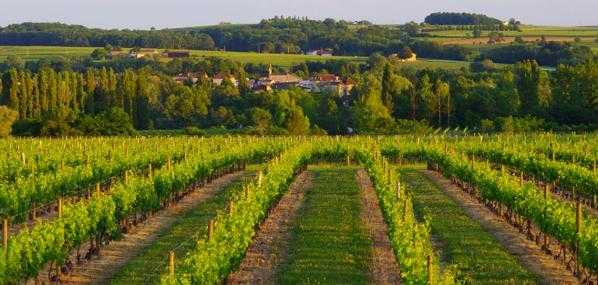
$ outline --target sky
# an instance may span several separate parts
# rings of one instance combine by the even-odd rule
[[[0,0],[0,26],[23,22],[60,22],[100,28],[137,29],[183,27],[216,24],[223,22],[238,23],[255,23],[264,18],[270,18],[276,15],[308,17],[314,19],[332,18],[350,20],[367,20],[380,24],[399,24],[411,21],[422,22],[427,14],[440,11],[483,13],[504,20],[512,17],[529,24],[574,26],[579,25],[598,25],[598,0],[422,0],[409,1],[395,0],[305,0],[297,1],[275,0],[120,0]]]

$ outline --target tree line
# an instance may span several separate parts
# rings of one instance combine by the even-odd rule
[[[598,123],[598,65],[594,60],[575,65],[560,65],[553,71],[544,70],[534,61],[526,61],[501,69],[491,68],[475,70],[412,69],[404,67],[380,55],[372,55],[366,64],[330,62],[326,63],[311,62],[296,65],[290,69],[305,78],[320,72],[333,72],[356,82],[355,87],[347,97],[331,91],[312,93],[296,88],[266,92],[254,92],[245,78],[258,78],[265,74],[264,68],[256,65],[243,65],[225,60],[208,59],[177,61],[157,64],[162,68],[154,68],[150,65],[119,70],[107,66],[91,67],[81,71],[65,70],[59,71],[44,65],[34,72],[23,67],[13,67],[1,74],[0,95],[2,126],[8,121],[16,121],[12,126],[13,134],[53,136],[87,134],[92,135],[132,133],[136,130],[167,129],[199,129],[222,128],[232,132],[267,134],[297,134],[318,133],[339,134],[362,133],[391,133],[429,131],[433,128],[466,128],[484,131],[504,131],[571,128],[583,130],[595,129]],[[226,79],[222,85],[216,85],[208,78],[200,77],[197,82],[176,83],[169,72],[202,72],[210,76],[217,74],[230,74],[239,79],[238,87]]]
[[[437,12],[429,15],[425,18],[424,22],[431,25],[476,25],[497,26],[502,24],[502,21],[482,14],[466,13],[442,12]]]
[[[0,45],[38,45],[61,46],[102,47],[107,45],[111,45],[115,47],[133,47],[179,49],[192,49],[211,50],[215,49],[215,44],[211,37],[206,34],[181,31],[161,30],[114,30],[92,29],[79,25],[71,25],[59,23],[23,23],[9,25],[5,27],[0,27]]]
[[[112,30],[90,29],[83,26],[54,23],[27,23],[11,25],[0,29],[0,45],[41,45],[115,47],[179,48],[209,50],[248,51],[266,53],[279,53],[298,54],[321,49],[331,50],[335,55],[368,56],[374,53],[394,54],[407,48],[416,53],[418,57],[454,60],[472,60],[488,58],[500,63],[513,63],[523,60],[535,60],[544,65],[555,66],[561,63],[581,62],[594,56],[589,48],[573,44],[543,41],[530,43],[521,42],[509,45],[502,45],[485,49],[480,53],[473,48],[460,45],[447,45],[422,38],[425,24],[410,23],[392,26],[376,25],[364,21],[356,22],[328,19],[322,21],[293,17],[276,17],[249,25],[234,25],[224,24],[202,27],[155,30]],[[485,23],[489,21],[479,15],[467,14],[458,16],[477,23]],[[488,29],[497,31],[518,25],[513,19],[506,27],[489,27]],[[474,25],[474,36],[481,34],[481,25]],[[452,17],[453,13],[440,13],[441,17]]]

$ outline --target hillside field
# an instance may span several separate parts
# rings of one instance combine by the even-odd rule
[[[505,43],[513,42],[516,36],[520,36],[526,41],[533,41],[540,40],[543,35],[549,41],[559,41],[572,42],[578,37],[581,45],[585,45],[590,47],[596,52],[598,45],[596,41],[598,38],[598,27],[567,27],[545,26],[537,26],[525,25],[521,27],[521,31],[503,31]],[[486,44],[490,31],[482,31],[481,38],[472,38],[472,30],[455,30],[447,28],[442,28],[438,27],[436,31],[434,29],[424,32],[427,34],[426,39],[443,43],[444,44],[453,44],[480,47],[490,46]]]
[[[210,51],[205,51],[193,50],[191,53],[192,57],[219,57],[228,59],[242,63],[265,64],[271,64],[287,68],[302,62],[311,61],[345,60],[357,62],[364,62],[368,59],[364,57],[338,56],[328,57],[305,55],[281,54],[266,54],[250,52]],[[55,58],[60,56],[69,57],[88,56],[95,48],[91,47],[69,47],[47,46],[0,46],[0,62],[4,61],[8,55],[16,55],[27,61],[32,61],[47,58]],[[457,69],[468,66],[470,62],[460,61],[429,59],[421,58],[414,62],[400,63],[401,67],[407,66],[411,66],[417,69],[428,68],[436,68]]]

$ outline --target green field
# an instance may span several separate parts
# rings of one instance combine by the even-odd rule
[[[357,62],[361,63],[366,61],[367,57],[336,56],[330,57],[326,57],[306,55],[280,54],[266,54],[250,52],[208,51],[193,50],[191,53],[192,57],[219,57],[242,63],[265,64],[271,64],[282,67],[288,68],[301,62],[312,61],[345,60]],[[4,61],[8,55],[16,55],[28,61],[32,61],[45,58],[72,57],[88,56],[95,48],[91,47],[69,47],[47,46],[0,46],[0,62]],[[464,61],[440,60],[420,58],[415,62],[407,62],[398,64],[402,67],[412,67],[416,69],[431,68],[436,68],[457,69],[468,66],[469,62]]]
[[[522,37],[525,41],[534,41],[539,40],[543,36],[549,41],[559,41],[572,42],[578,37],[582,44],[589,47],[596,52],[598,49],[598,27],[566,27],[544,26],[523,26],[521,31],[503,31],[505,43],[510,43],[518,36]],[[446,44],[454,44],[466,46],[472,48],[484,48],[491,47],[487,43],[489,31],[482,31],[482,36],[479,38],[472,38],[472,30],[460,30],[444,29],[438,28],[438,30],[433,30],[427,31],[425,39]]]
[[[404,62],[398,63],[399,68],[403,68],[426,69],[424,68],[433,69],[439,69],[437,68],[456,70],[456,69],[465,68],[469,67],[470,62],[466,61],[446,60],[432,59],[419,59],[415,62]],[[501,67],[506,66],[505,64],[496,64],[497,67]]]
[[[502,33],[506,36],[511,36],[538,37],[542,36],[553,37],[585,37],[598,38],[598,27],[567,27],[545,26],[522,26],[521,31],[505,31]],[[439,30],[427,32],[430,36],[460,38],[472,33],[472,30]],[[490,31],[483,31],[481,36],[487,36]]]
[[[479,223],[469,217],[461,207],[442,191],[440,187],[429,179],[421,171],[426,168],[422,166],[408,166],[400,168],[401,174],[414,198],[414,209],[419,218],[428,217],[430,222],[432,232],[442,246],[439,250],[444,264],[457,268],[458,278],[472,284],[499,284],[505,282],[505,276],[510,276],[513,282],[532,283],[536,281],[535,276],[527,271],[524,266],[487,232],[483,229]]]
[[[313,188],[305,194],[305,203],[299,213],[293,232],[293,236],[290,246],[289,258],[279,271],[278,284],[298,284],[302,283],[317,284],[365,284],[367,280],[368,264],[370,257],[371,241],[362,225],[360,218],[361,206],[359,196],[360,189],[355,178],[356,168],[336,167],[332,168],[317,166],[309,168],[313,174]]]
[[[197,237],[203,235],[207,235],[207,225],[209,220],[214,218],[218,211],[225,211],[227,203],[234,194],[240,192],[245,181],[248,177],[245,178],[238,178],[231,183],[225,186],[219,191],[217,195],[208,200],[186,213],[175,222],[175,224],[159,233],[158,238],[140,254],[131,260],[122,268],[117,272],[111,280],[111,284],[139,284],[158,283],[159,277],[167,266],[167,256],[172,249],[178,257],[183,257],[185,253],[194,247],[194,242]]]
[[[326,57],[307,55],[283,54],[266,54],[250,52],[234,52],[193,50],[191,53],[192,57],[219,57],[229,59],[240,63],[271,64],[287,68],[299,63],[309,61],[346,60],[359,62],[363,62],[367,59],[363,57],[340,56]],[[72,57],[88,56],[96,48],[92,47],[72,47],[50,46],[0,46],[0,61],[4,61],[8,55],[16,55],[27,61],[32,61],[45,58]]]
[[[15,55],[20,57],[24,60],[29,61],[39,60],[44,58],[71,57],[88,56],[96,48],[90,47],[73,47],[51,46],[0,46],[0,61],[4,61],[8,55]]]
[[[365,57],[339,56],[326,57],[309,55],[283,54],[270,54],[250,52],[212,51],[191,51],[192,56],[203,57],[219,57],[228,59],[242,63],[249,63],[258,64],[262,63],[267,64],[271,63],[271,64],[284,67],[290,67],[296,64],[308,61],[345,60],[359,62],[365,62],[367,58]]]

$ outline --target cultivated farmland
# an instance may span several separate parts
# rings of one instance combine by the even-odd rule
[[[595,284],[598,277],[598,184],[596,135],[538,135],[452,136],[258,137],[247,136],[30,139],[4,139],[0,143],[6,154],[0,165],[0,207],[3,223],[2,247],[0,253],[0,284],[14,284],[28,282],[141,284],[226,284],[282,283],[389,284],[522,283]]]

